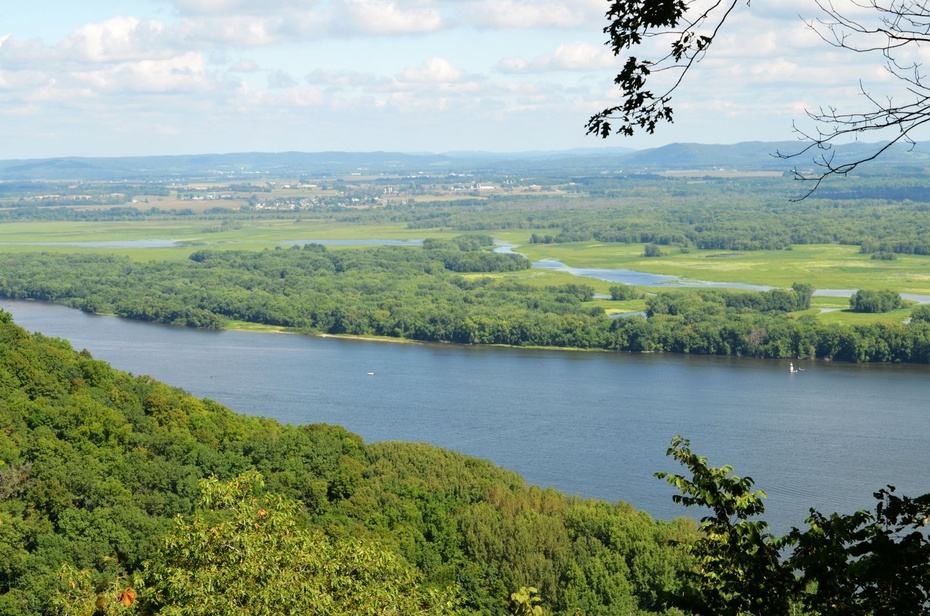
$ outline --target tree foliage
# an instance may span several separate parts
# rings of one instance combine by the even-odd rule
[[[211,478],[200,481],[200,500],[192,519],[177,518],[174,529],[165,536],[143,572],[145,586],[141,601],[142,612],[164,616],[307,615],[332,616],[368,616],[424,614],[447,615],[458,613],[455,589],[429,590],[421,587],[422,574],[392,551],[369,540],[327,536],[322,530],[308,527],[299,502],[277,494],[265,494],[263,477],[255,471],[248,471],[228,483]]]
[[[678,490],[672,500],[687,507],[695,506],[709,509],[709,513],[701,518],[701,538],[690,547],[695,558],[693,605],[687,605],[699,613],[723,616],[756,615],[783,615],[788,613],[793,575],[780,561],[780,542],[769,533],[767,522],[753,518],[763,513],[765,493],[760,490],[753,490],[754,482],[751,478],[734,476],[730,466],[709,467],[707,459],[692,452],[688,440],[676,437],[666,453],[690,471],[690,476],[661,472],[656,474]]]
[[[858,290],[850,299],[850,307],[853,312],[868,313],[882,313],[891,311],[903,307],[903,302],[901,296],[896,292],[888,290]]]
[[[771,535],[763,519],[765,493],[755,489],[752,478],[735,476],[730,466],[710,467],[707,459],[692,452],[688,440],[675,436],[667,453],[687,469],[689,474],[657,473],[679,491],[673,499],[682,505],[699,507],[710,512],[701,519],[701,538],[689,547],[696,566],[689,573],[694,594],[680,596],[681,605],[698,614],[775,616],[793,613],[826,616],[876,616],[888,614],[930,615],[930,538],[925,530],[930,518],[930,493],[914,498],[897,496],[892,485],[875,493],[876,510],[826,515],[811,509],[805,529],[794,528],[781,538]]]

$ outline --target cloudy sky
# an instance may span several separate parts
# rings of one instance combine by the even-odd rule
[[[798,17],[814,15],[811,0],[762,0],[741,8],[714,50],[677,97],[677,121],[654,136],[604,142],[584,134],[587,117],[613,101],[611,83],[620,63],[602,44],[606,0],[80,0],[35,0],[5,4],[0,21],[0,158],[51,156],[303,150],[365,150],[438,151],[473,149],[507,151],[615,145],[649,147],[675,141],[726,142],[791,138],[791,123],[808,106],[855,103],[859,78],[879,85],[885,78],[878,58],[857,57],[827,48]]]

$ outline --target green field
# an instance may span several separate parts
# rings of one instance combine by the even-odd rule
[[[439,230],[411,230],[402,225],[366,225],[339,223],[329,220],[307,219],[238,220],[229,227],[224,227],[220,221],[172,219],[166,220],[83,222],[60,221],[7,223],[0,225],[0,252],[93,252],[124,255],[138,260],[171,259],[184,259],[197,249],[219,249],[256,250],[275,247],[288,240],[324,239],[414,239],[451,237],[458,233]],[[174,248],[122,248],[78,247],[67,244],[78,242],[100,242],[150,240],[179,240],[187,245]],[[34,245],[37,243],[61,243],[61,246]]]
[[[811,309],[805,311],[792,313],[793,317],[814,316],[824,323],[865,324],[882,322],[887,323],[900,323],[910,319],[913,303],[907,302],[907,307],[885,313],[856,313],[849,310],[849,300],[845,298],[825,297],[813,297]]]
[[[610,244],[586,242],[565,244],[522,244],[517,250],[533,259],[556,259],[570,266],[582,268],[622,268],[652,273],[674,275],[693,279],[720,282],[734,282],[786,287],[795,282],[804,282],[821,289],[890,289],[903,293],[930,294],[930,256],[899,255],[895,261],[872,260],[868,255],[859,254],[857,247],[837,245],[798,245],[791,250],[738,252],[713,250],[692,250],[683,254],[677,247],[662,248],[666,255],[655,258],[642,257],[643,246],[639,244]]]

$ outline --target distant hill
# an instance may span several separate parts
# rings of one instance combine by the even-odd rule
[[[355,153],[351,152],[320,152],[316,153],[284,152],[280,153],[246,153],[104,158],[65,158],[0,161],[0,180],[138,180],[175,177],[182,178],[228,176],[241,177],[256,174],[288,174],[292,173],[343,174],[358,172],[399,172],[426,169],[437,166],[449,166],[451,160],[443,155],[378,152]]]
[[[573,169],[603,164],[605,160],[617,160],[635,151],[628,148],[610,147],[559,151],[503,152],[465,151],[444,153],[354,152],[311,152],[249,153],[98,158],[83,158],[77,157],[0,161],[0,181],[59,180],[137,180],[173,178],[184,179],[214,177],[247,177],[251,175],[332,175],[433,172],[437,170],[491,172],[495,171],[516,172]]]
[[[784,170],[811,167],[813,158],[822,152],[815,150],[805,155],[787,159],[777,158],[776,153],[796,153],[803,147],[803,143],[796,141],[772,142],[760,142],[756,141],[725,145],[686,143],[676,143],[632,153],[622,159],[628,167],[654,170],[723,168],[746,170]],[[879,165],[896,164],[930,164],[930,144],[920,144],[912,150],[904,145],[892,148],[873,164]],[[879,144],[853,143],[835,147],[836,163],[858,159],[876,152]]]
[[[618,171],[647,172],[690,169],[785,170],[811,166],[811,156],[785,160],[773,156],[777,152],[795,152],[800,142],[748,142],[726,145],[678,143],[637,151],[621,147],[589,148],[555,151],[504,152],[461,151],[444,153],[355,152],[317,152],[245,153],[97,158],[72,157],[0,161],[0,181],[71,180],[84,181],[243,178],[265,175],[343,176],[353,174],[456,172],[584,175]],[[930,165],[930,144],[919,144],[912,152],[905,145],[893,148],[873,165]],[[837,162],[871,154],[878,145],[857,143],[837,147]]]

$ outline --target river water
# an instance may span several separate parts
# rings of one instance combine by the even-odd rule
[[[90,315],[64,307],[32,302],[0,301],[22,327],[67,339],[121,369],[152,376],[245,413],[268,416],[286,422],[340,424],[370,440],[422,441],[489,459],[522,474],[529,482],[589,497],[627,501],[663,519],[686,513],[671,502],[669,489],[651,474],[676,468],[663,454],[673,434],[691,437],[694,448],[716,464],[730,463],[768,492],[769,517],[779,531],[801,522],[809,506],[843,512],[870,505],[873,490],[893,482],[904,494],[930,491],[930,369],[923,367],[805,363],[803,374],[789,375],[786,362],[698,357],[545,351],[439,345],[407,345],[237,331],[212,332],[169,327]]]

